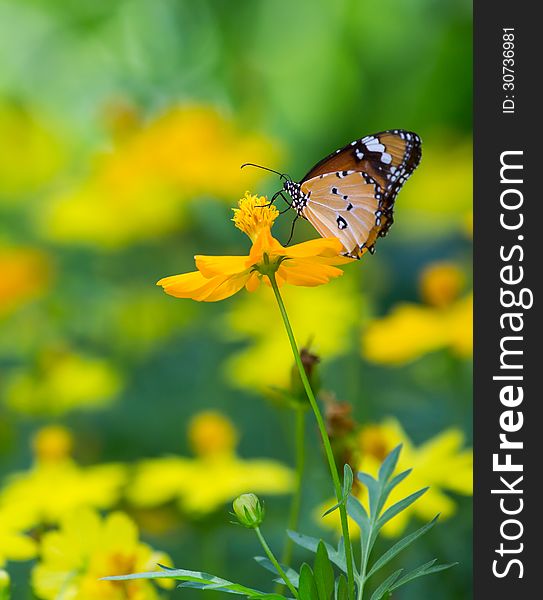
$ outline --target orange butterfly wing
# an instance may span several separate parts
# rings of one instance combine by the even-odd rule
[[[377,238],[379,231],[387,217],[379,208],[380,186],[365,174],[360,172],[351,171],[338,177],[336,173],[323,174],[304,182],[300,190],[309,198],[303,210],[303,215],[323,237],[337,237],[344,246],[345,254],[354,258],[360,258],[366,250],[371,249]]]
[[[393,222],[393,211],[395,198],[405,182],[420,163],[421,157],[421,140],[417,134],[403,130],[388,130],[355,141],[325,158],[315,165],[301,181],[301,191],[310,197],[302,213],[315,227],[319,233],[337,237],[342,241],[349,256],[359,258],[368,249],[372,252],[377,238],[385,235]],[[373,192],[374,222],[370,228],[368,222],[363,220],[360,211],[365,211],[372,203],[368,197]],[[345,205],[338,208],[337,197],[348,196],[353,209],[347,210]],[[332,185],[335,176],[340,185]],[[341,193],[332,192],[336,187]],[[359,224],[362,218],[364,225]]]

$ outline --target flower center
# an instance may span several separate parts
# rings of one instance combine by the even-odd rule
[[[248,235],[252,242],[254,242],[262,230],[267,227],[271,228],[275,220],[278,216],[279,212],[275,206],[269,204],[267,199],[264,195],[259,197],[246,192],[245,196],[238,203],[238,208],[233,209],[234,215],[232,219],[236,227]]]

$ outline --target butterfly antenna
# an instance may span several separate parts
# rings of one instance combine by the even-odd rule
[[[240,168],[242,169],[247,166],[251,166],[274,173],[280,176],[280,178],[289,179],[290,181],[290,177],[287,175],[279,172],[270,168],[266,167],[253,163],[243,163]]]

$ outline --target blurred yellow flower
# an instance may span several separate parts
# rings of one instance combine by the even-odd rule
[[[462,495],[469,496],[473,494],[473,461],[472,450],[465,447],[465,440],[463,432],[456,428],[449,428],[419,446],[415,447],[396,419],[388,418],[378,425],[370,425],[363,428],[359,436],[360,459],[357,469],[376,477],[381,463],[387,454],[400,443],[403,445],[397,467],[396,473],[412,468],[412,473],[392,491],[385,508],[420,489],[429,486],[431,487],[421,498],[386,524],[383,529],[384,534],[393,537],[401,535],[413,515],[427,522],[439,513],[443,519],[450,517],[456,512],[456,502],[444,492],[449,491]],[[340,531],[337,511],[321,520],[325,527],[333,527]],[[367,509],[367,495],[364,487],[355,488],[355,493]],[[331,501],[324,507],[319,508],[318,518],[335,503]],[[357,534],[358,528],[353,524],[351,531]]]
[[[402,191],[401,198],[402,216],[395,225],[395,233],[399,238],[420,240],[420,238],[442,237],[445,232],[452,230],[463,230],[466,217],[472,212],[473,186],[473,145],[471,139],[440,138],[439,136],[425,136],[424,153],[424,168],[416,173]]]
[[[29,470],[11,474],[0,491],[0,505],[16,507],[33,525],[57,523],[68,511],[81,507],[109,508],[118,502],[122,488],[126,480],[126,468],[120,464],[106,464],[84,467],[79,466],[70,456],[72,444],[71,434],[64,428],[57,426],[49,426],[38,431],[33,444],[35,455],[34,463]]]
[[[200,457],[229,454],[234,452],[238,442],[238,434],[232,422],[220,413],[213,411],[203,411],[192,418],[189,424],[187,435],[190,446],[193,452]]]
[[[5,246],[0,246],[0,271],[2,275],[0,279],[0,317],[10,313],[26,302],[42,295],[50,282],[51,274],[51,265],[46,254],[34,248]]]
[[[237,303],[232,305],[227,315],[227,328],[222,330],[222,334],[234,339],[249,340],[249,345],[232,355],[226,362],[224,368],[225,375],[232,384],[238,387],[264,390],[273,387],[288,388],[292,364],[292,356],[285,352],[284,332],[280,315],[276,309],[276,302],[272,291],[266,288],[258,296],[250,295],[240,298]],[[324,360],[328,361],[348,351],[354,340],[354,333],[364,312],[364,298],[356,288],[356,273],[348,274],[326,286],[310,289],[299,287],[287,287],[282,293],[289,310],[289,316],[301,344],[310,344],[312,349]],[[273,368],[255,368],[255,365],[273,365]]]
[[[165,292],[175,297],[209,302],[223,300],[235,294],[244,287],[250,292],[257,290],[262,280],[269,285],[269,274],[274,273],[278,285],[289,284],[299,286],[313,287],[327,283],[332,279],[340,276],[344,273],[334,265],[340,265],[353,261],[338,255],[343,247],[340,241],[336,238],[315,239],[288,247],[283,247],[271,234],[270,228],[279,213],[274,206],[264,207],[267,201],[265,197],[252,196],[248,193],[241,199],[233,220],[237,227],[249,236],[253,242],[249,256],[194,256],[198,271],[163,278],[156,283],[163,287]]]
[[[473,325],[472,320],[473,298],[471,293],[459,298],[458,297],[464,285],[464,276],[456,265],[449,263],[434,263],[424,271],[421,278],[421,293],[427,304],[399,303],[387,316],[371,321],[362,335],[362,353],[365,358],[376,363],[398,365],[414,360],[427,353],[446,348],[461,357],[471,357],[473,345],[472,340]]]
[[[23,508],[16,505],[0,503],[0,567],[3,567],[7,561],[18,561],[31,559],[36,555],[37,549],[37,545],[34,539],[24,533],[32,526],[32,519],[31,514]]]
[[[43,351],[34,369],[22,368],[14,371],[7,381],[6,390],[6,403],[11,409],[28,414],[40,414],[59,415],[75,409],[95,408],[110,405],[121,390],[122,382],[120,374],[109,362],[103,359],[61,350]]]
[[[51,127],[47,127],[39,116],[27,108],[13,103],[1,102],[0,107],[0,138],[2,142],[0,146],[0,202],[12,202],[35,191],[47,183],[56,175],[63,164],[65,152],[59,139],[53,132]]]
[[[172,456],[142,461],[138,466],[133,480],[127,491],[128,500],[137,507],[152,507],[175,500],[183,511],[196,517],[205,515],[220,508],[248,490],[264,494],[283,494],[291,491],[294,484],[294,474],[290,469],[275,461],[264,459],[242,459],[234,453],[238,435],[231,422],[218,412],[206,411],[195,416],[188,426],[188,438],[197,457],[191,458]]]
[[[422,273],[420,277],[420,289],[423,300],[430,305],[438,307],[443,307],[452,304],[458,297],[465,285],[465,276],[462,270],[454,263],[443,261],[430,264]]]
[[[89,509],[81,509],[66,514],[62,517],[59,530],[46,533],[41,543],[40,560],[32,572],[32,586],[38,598],[45,600],[57,600],[61,598],[73,600],[124,600],[157,600],[159,595],[153,583],[143,580],[124,582],[100,581],[103,577],[158,569],[157,564],[172,565],[166,553],[158,552],[140,541],[136,525],[128,516],[120,512],[113,513],[102,519],[97,513]],[[171,587],[173,582],[162,579],[159,583],[165,587]]]
[[[226,200],[242,186],[254,184],[263,174],[241,172],[240,165],[249,159],[265,163],[277,161],[277,149],[272,141],[257,133],[243,133],[233,123],[211,108],[203,106],[177,106],[170,109],[150,122],[116,137],[116,144],[111,153],[97,158],[91,173],[86,180],[53,199],[43,225],[50,238],[63,242],[80,242],[115,248],[176,230],[183,224],[184,207],[187,199],[204,196]]]

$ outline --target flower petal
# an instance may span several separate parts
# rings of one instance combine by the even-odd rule
[[[158,281],[157,284],[163,287],[166,293],[175,297],[184,298],[200,299],[200,295],[206,295],[209,291],[218,285],[218,278],[222,281],[225,277],[206,278],[198,271],[167,277]]]
[[[256,291],[260,285],[260,279],[257,272],[252,272],[250,276],[245,285],[247,291],[252,292]]]
[[[289,247],[284,249],[284,255],[293,258],[307,258],[315,256],[330,257],[336,257],[340,260],[340,264],[352,262],[352,259],[338,256],[344,247],[337,238],[318,238]]]
[[[167,277],[158,281],[156,285],[161,285],[166,293],[178,298],[189,298],[198,301],[216,301],[224,299],[234,294],[243,287],[251,275],[250,270],[246,270],[241,273],[235,274],[231,276],[227,275],[219,275],[209,278],[204,277],[200,271],[193,272]]]
[[[330,279],[343,275],[343,270],[329,264],[323,260],[319,261],[316,257],[309,259],[296,259],[286,260],[281,263],[278,272],[284,279],[289,284],[309,287],[321,285],[330,281]]]
[[[250,271],[246,271],[241,274],[226,278],[215,278],[212,280],[222,280],[217,282],[217,285],[208,292],[205,296],[199,299],[207,302],[223,300],[233,295],[239,291],[244,287],[251,275]]]
[[[198,269],[204,277],[209,278],[219,275],[227,276],[234,275],[246,270],[249,257],[245,256],[215,256],[197,255],[195,258],[195,262]]]

